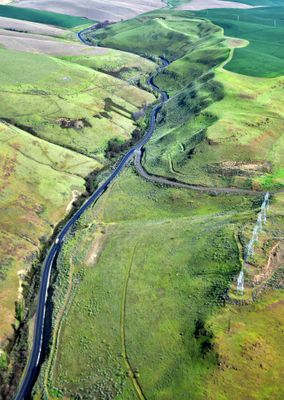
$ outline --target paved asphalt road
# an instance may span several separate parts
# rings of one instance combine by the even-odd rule
[[[105,191],[109,185],[120,173],[131,159],[136,151],[141,149],[148,141],[154,132],[156,117],[164,102],[168,100],[168,95],[160,90],[153,82],[154,74],[148,81],[154,90],[160,93],[161,97],[160,103],[155,106],[151,112],[148,130],[140,141],[124,155],[108,179],[99,187],[70,219],[62,229],[53,243],[44,262],[43,273],[41,279],[35,325],[32,349],[27,365],[16,395],[15,400],[19,400],[28,399],[36,379],[39,367],[39,363],[41,356],[44,333],[44,328],[46,309],[46,304],[51,272],[56,261],[56,257],[59,253],[63,242],[66,236],[75,223],[85,211],[89,207],[96,202]],[[89,44],[84,38],[83,34],[85,30],[78,33],[79,40],[85,44]],[[168,60],[162,59],[163,64],[162,69],[169,65]]]

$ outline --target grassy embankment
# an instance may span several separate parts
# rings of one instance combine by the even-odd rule
[[[105,161],[104,152],[110,138],[114,136],[123,141],[128,140],[135,127],[131,114],[152,100],[152,96],[128,85],[124,82],[102,73],[71,63],[45,56],[14,52],[0,49],[1,55],[1,74],[3,82],[2,99],[0,107],[0,116],[15,125],[19,126],[45,140],[96,158],[101,162]],[[16,78],[19,83],[15,85]]]
[[[145,120],[135,121],[132,114],[154,100],[153,96],[116,78],[75,63],[47,56],[18,52],[0,48],[1,61],[0,72],[1,96],[0,119],[10,121],[8,125],[1,123],[0,133],[2,161],[1,188],[1,262],[0,299],[1,315],[6,315],[1,320],[0,330],[1,356],[1,387],[7,396],[13,391],[25,362],[27,335],[26,328],[21,330],[13,351],[8,357],[3,351],[12,352],[14,331],[34,314],[33,307],[29,313],[25,305],[31,306],[35,288],[31,286],[31,276],[36,270],[39,277],[38,256],[47,246],[54,228],[71,210],[72,201],[86,191],[86,178],[89,174],[111,165],[105,154],[109,140],[115,138],[122,142],[129,140],[133,131],[145,125]],[[114,54],[113,65],[126,66],[130,59],[136,77],[139,72],[148,73],[153,70],[155,65],[131,54],[125,59],[125,53],[117,52],[106,52],[100,56],[103,64],[104,55],[109,61]],[[22,367],[17,367],[17,374],[13,376],[13,368],[19,360]]]
[[[283,248],[283,195],[277,195],[269,209],[267,223],[259,238],[251,265],[246,272],[246,294],[251,290],[247,285],[256,285],[268,289],[255,303],[244,307],[234,306],[227,307],[223,312],[211,319],[212,327],[215,336],[214,345],[219,355],[219,367],[206,382],[207,399],[211,400],[220,399],[227,400],[249,398],[261,400],[269,398],[282,399],[284,394],[282,385],[284,360],[281,336],[283,332],[283,303],[284,299],[283,280],[284,253]],[[275,77],[283,75],[283,23],[281,16],[284,12],[283,7],[248,10],[237,10],[234,16],[229,10],[210,10],[206,16],[222,27],[228,36],[235,36],[249,40],[249,45],[235,51],[234,58],[224,67],[231,71],[258,77]],[[235,87],[248,85],[252,81],[255,86],[249,88],[251,106],[247,103],[247,109],[256,109],[255,99],[259,99],[259,91],[263,92],[260,98],[263,104],[271,106],[271,110],[280,110],[282,105],[277,102],[282,99],[281,92],[283,85],[283,78],[273,79],[254,79],[234,74],[230,76],[238,78]],[[271,148],[268,144],[267,157],[270,161],[274,159],[279,167],[274,169],[273,173],[258,179],[263,187],[271,188],[283,184],[284,173],[283,164],[283,133]],[[267,131],[265,141],[278,136],[279,129],[284,128],[279,118],[279,128],[273,126]],[[279,1],[269,1],[247,0],[246,3],[254,5],[281,6]],[[243,242],[247,244],[251,232],[245,227],[241,235]],[[267,147],[262,143],[257,142],[256,146]]]
[[[283,286],[281,291],[269,291],[257,302],[246,307],[229,307],[213,321],[213,330],[216,336],[216,344],[220,362],[220,366],[212,376],[207,386],[208,400],[217,399],[232,400],[251,399],[270,399],[281,400],[284,394],[282,382],[284,361],[283,356],[283,342],[281,338],[283,334],[283,309],[284,293]]]
[[[247,271],[245,285],[245,294],[251,290],[248,286],[250,279],[264,289],[262,296],[257,298],[253,303],[245,306],[229,305],[220,313],[209,320],[214,334],[214,347],[218,353],[219,364],[213,373],[209,375],[205,383],[206,391],[208,400],[240,400],[244,398],[261,400],[272,399],[279,400],[283,398],[284,392],[282,383],[284,362],[283,353],[283,343],[282,338],[283,334],[284,290],[283,280],[284,276],[284,255],[283,238],[284,232],[283,228],[284,216],[283,210],[284,196],[279,194],[274,199],[268,211],[268,219],[256,248],[253,264]],[[242,231],[248,230],[246,226]]]
[[[187,182],[212,186],[229,186],[270,189],[283,187],[283,76],[271,79],[248,77],[234,73],[221,68],[213,69],[228,57],[228,47],[240,47],[247,44],[239,40],[223,40],[222,32],[215,27],[215,35],[211,35],[214,29],[209,23],[197,43],[191,43],[196,24],[190,22],[192,13],[186,12],[158,12],[110,27],[98,34],[102,44],[143,54],[163,55],[174,61],[164,74],[157,79],[157,83],[167,90],[172,96],[164,111],[158,128],[153,138],[147,147],[144,163],[147,170],[152,173],[169,176]],[[252,70],[257,70],[258,58],[247,58]],[[263,74],[270,73],[271,64],[268,62],[263,65]],[[282,74],[278,64],[273,64],[276,75]],[[143,41],[138,42],[139,35],[144,35],[147,39],[147,45]],[[259,55],[269,58],[269,53],[262,53],[258,46]],[[279,41],[279,57],[281,57],[281,45]],[[230,34],[237,35],[237,30]],[[249,37],[243,33],[242,38]]]
[[[157,187],[140,179],[130,169],[118,180],[80,224],[77,233],[66,243],[60,264],[64,272],[56,283],[57,292],[56,305],[62,304],[62,294],[69,290],[69,299],[60,328],[60,334],[53,355],[48,384],[51,398],[74,396],[125,399],[141,398],[170,399],[239,399],[239,385],[252,391],[251,381],[237,380],[256,366],[249,357],[254,348],[253,340],[248,339],[248,346],[242,348],[243,333],[237,321],[229,337],[224,333],[228,326],[228,316],[220,312],[226,291],[241,265],[241,254],[236,241],[237,236],[246,243],[254,224],[260,201],[241,197],[229,196],[212,197],[174,189]],[[243,99],[253,102],[247,93],[240,95],[245,88],[235,88],[235,81],[243,82],[237,75],[220,69],[215,75],[224,82],[224,87],[212,80],[211,68],[226,58],[228,52],[220,32],[210,24],[186,20],[186,14],[175,13],[170,17],[160,11],[159,18],[148,16],[116,25],[101,33],[102,44],[155,56],[162,55],[172,59],[183,56],[173,63],[167,72],[157,78],[157,83],[167,89],[173,97],[162,114],[159,127],[147,151],[147,162],[150,157],[161,163],[160,170],[166,175],[178,176],[168,168],[161,155],[170,146],[172,158],[176,155],[176,142],[191,153],[192,143],[209,144],[210,140],[192,134],[192,127],[201,132],[210,125],[209,135],[218,117],[202,110],[210,104],[221,112],[221,102],[212,104],[214,100],[233,101],[235,114],[228,105],[218,123],[231,112],[236,119]],[[259,266],[264,266],[271,245],[275,242],[282,219],[281,195],[272,200],[270,217],[256,254]],[[270,315],[265,321],[258,312],[253,317],[264,321],[264,325],[242,322],[252,336],[262,334],[272,324]],[[235,355],[227,344],[230,340],[235,342],[243,370],[229,366]],[[253,140],[262,135],[261,124],[246,127]],[[270,371],[266,369],[265,378],[268,385],[281,382],[280,375],[269,378]],[[234,308],[236,321],[251,309]],[[254,78],[242,77],[250,88],[255,95]],[[278,355],[277,335],[268,343]],[[218,176],[218,183],[233,184],[231,179]],[[142,35],[155,40],[147,40],[147,50],[142,42],[137,40]],[[203,169],[203,183],[214,173]],[[230,359],[226,368],[221,360],[228,352]],[[72,290],[67,283],[68,272],[73,278]],[[283,368],[282,358],[277,355],[278,369]],[[270,101],[264,97],[259,104],[265,107]],[[233,147],[231,143],[223,154],[230,155]],[[188,170],[181,180],[193,178]],[[239,168],[243,170],[241,148]],[[214,384],[217,379],[221,383],[216,390]],[[262,80],[261,89],[270,82]],[[213,153],[219,145],[210,145]],[[231,383],[234,390],[225,393]],[[239,374],[233,382],[234,371]],[[192,83],[200,78],[196,87]]]
[[[70,56],[60,57],[61,59],[87,67],[113,76],[133,84],[139,83],[144,76],[154,71],[156,67],[155,63],[131,53],[124,52],[112,49],[107,49],[105,54],[94,56],[96,57],[84,56]]]

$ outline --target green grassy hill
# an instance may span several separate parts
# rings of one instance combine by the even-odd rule
[[[6,211],[1,217],[0,258],[1,256],[0,274],[1,308],[5,317],[0,321],[1,341],[3,345],[12,333],[11,325],[22,321],[15,322],[15,300],[24,301],[19,294],[21,290],[21,279],[26,279],[29,268],[36,260],[40,250],[46,245],[48,238],[52,233],[54,226],[68,213],[68,205],[72,199],[74,193],[81,193],[85,191],[85,178],[89,173],[103,167],[99,163],[92,159],[34,137],[26,132],[0,123],[1,161],[1,174],[0,178],[1,194],[0,199],[1,209]]]
[[[138,177],[130,167],[111,186],[92,210],[85,214],[65,244],[59,260],[59,273],[54,285],[53,342],[50,357],[44,365],[34,393],[34,399],[50,398],[119,399],[240,400],[248,393],[264,400],[267,394],[271,397],[273,379],[281,383],[283,357],[274,354],[282,327],[281,323],[282,311],[270,315],[264,303],[248,306],[243,312],[237,304],[229,309],[224,306],[241,267],[244,247],[251,236],[263,196],[216,196],[154,185]],[[232,48],[244,45],[244,41],[225,39],[221,28],[185,12],[159,11],[108,27],[92,38],[101,44],[147,56],[155,60],[164,55],[172,61],[170,67],[156,77],[155,82],[170,93],[170,98],[158,118],[157,130],[147,147],[143,165],[151,172],[185,181],[214,186],[234,186],[268,190],[283,187],[283,77],[263,78],[242,75],[224,69]],[[261,274],[278,236],[282,237],[283,214],[281,206],[282,195],[271,196],[268,219],[257,245],[254,270]],[[273,284],[282,286],[283,276],[280,268],[275,277],[271,272]],[[261,389],[254,390],[253,381],[261,375],[264,379]],[[274,359],[278,370],[272,375],[268,367]],[[275,296],[275,303],[281,304],[283,293]],[[79,63],[90,66],[95,64],[78,58]],[[272,323],[272,337],[264,338]],[[248,336],[245,341],[243,327],[247,324]],[[280,399],[283,391],[281,386],[275,398]],[[265,318],[257,311],[265,309]],[[252,369],[252,379],[245,379]],[[94,68],[101,68],[97,60]],[[245,286],[250,293],[254,288]]]
[[[96,175],[99,170],[111,168],[112,162],[105,154],[111,139],[124,143],[132,139],[132,131],[145,128],[146,116],[135,121],[134,114],[156,99],[153,95],[129,84],[126,80],[137,82],[141,76],[155,70],[155,64],[140,57],[117,51],[105,51],[98,57],[59,58],[25,52],[18,52],[0,48],[0,105],[1,174],[0,179],[1,194],[0,199],[1,209],[6,211],[1,218],[0,253],[0,306],[5,317],[0,320],[0,366],[1,396],[11,397],[20,378],[27,354],[28,331],[34,308],[33,289],[38,283],[41,265],[38,260],[43,256],[55,227],[72,209],[73,202],[95,186],[94,178],[86,183],[86,178],[91,174]],[[20,326],[19,334],[15,343],[15,333]]]
[[[224,61],[229,58],[230,48],[242,46],[246,43],[239,40],[225,40],[221,29],[204,20],[193,18],[190,12],[164,11],[147,14],[132,21],[126,21],[98,32],[97,38],[106,45],[137,52],[154,56],[165,56],[172,61],[171,65],[156,78],[155,82],[170,93],[170,98],[161,114],[155,134],[147,146],[144,161],[145,168],[151,173],[170,177],[190,183],[212,186],[229,186],[270,189],[283,187],[283,158],[282,121],[283,117],[282,92],[283,78],[262,79],[235,74],[225,70],[237,57],[233,54],[232,61],[225,65]],[[142,32],[148,41],[134,46]],[[242,47],[233,51],[243,51]],[[268,57],[266,65],[270,66]],[[159,47],[160,39],[163,46]]]
[[[135,129],[136,125],[132,118],[132,114],[153,100],[153,96],[139,89],[130,86],[121,80],[79,65],[43,55],[36,55],[0,49],[1,60],[0,81],[2,89],[0,107],[0,117],[48,141],[99,159],[102,162],[106,162],[104,153],[108,142],[114,135],[123,142],[131,138],[131,132]]]

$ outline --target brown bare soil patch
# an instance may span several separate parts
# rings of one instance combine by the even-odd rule
[[[226,42],[230,48],[239,48],[247,46],[250,43],[246,40],[237,38],[228,38]]]
[[[240,93],[239,96],[240,98],[249,100],[253,100],[257,98],[257,95],[250,94],[244,93]]]
[[[268,162],[248,162],[246,163],[242,162],[226,161],[219,164],[209,166],[211,172],[219,174],[223,176],[235,176],[233,175],[247,176],[256,175],[266,173],[271,171],[271,164]]]
[[[284,241],[278,241],[272,248],[269,255],[268,261],[266,265],[263,269],[261,273],[254,276],[253,281],[257,284],[261,283],[269,278],[276,269],[284,265]]]
[[[263,133],[256,138],[254,140],[249,147],[250,147],[251,151],[254,152],[258,152],[261,148],[265,152],[268,147],[269,149],[274,142],[275,142],[279,135],[280,134],[272,130],[265,130]]]
[[[85,263],[86,261],[87,266],[91,266],[95,264],[97,262],[102,249],[103,243],[105,239],[106,235],[101,233],[97,233],[95,237],[95,239],[86,257]]]

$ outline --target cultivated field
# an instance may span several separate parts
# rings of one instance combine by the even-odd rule
[[[269,5],[278,5],[278,7],[267,7],[255,8],[244,10],[237,10],[233,12],[230,10],[218,10],[200,11],[195,14],[208,18],[218,25],[224,28],[225,34],[228,36],[241,38],[249,41],[249,46],[236,50],[234,56],[231,61],[227,64],[226,69],[235,72],[247,75],[259,77],[268,77],[268,78],[280,76],[284,74],[284,23],[283,19],[284,13],[283,1],[276,0]],[[250,4],[262,4],[259,1],[251,0]]]
[[[10,31],[15,31],[29,33],[60,37],[66,35],[66,30],[44,24],[37,23],[28,21],[14,19],[12,18],[0,17],[0,28]]]
[[[50,12],[31,9],[24,9],[19,7],[3,5],[0,5],[0,16],[9,18],[22,20],[51,25],[60,27],[65,28],[74,28],[80,26],[89,25],[93,23],[94,21],[79,17],[71,16],[73,15],[59,14],[54,12]]]
[[[186,2],[186,4],[183,4],[178,7],[178,9],[185,10],[201,10],[205,9],[224,8],[234,8],[243,9],[250,8],[252,7],[247,4],[241,3],[242,2],[237,2],[218,0],[191,0],[190,2]]]
[[[94,19],[102,21],[106,20],[115,21],[119,21],[122,19],[127,19],[154,9],[163,7],[166,5],[160,0],[127,0],[123,1],[115,0],[110,0],[106,2],[102,2],[98,0],[91,0],[83,2],[79,2],[75,0],[46,1],[40,0],[17,0],[14,4],[18,7],[22,7],[50,11]]]
[[[7,48],[12,50],[33,53],[39,53],[56,56],[73,56],[82,55],[91,56],[106,53],[107,50],[100,48],[93,48],[79,43],[68,41],[63,41],[56,40],[48,36],[31,34],[0,29],[0,44]]]

